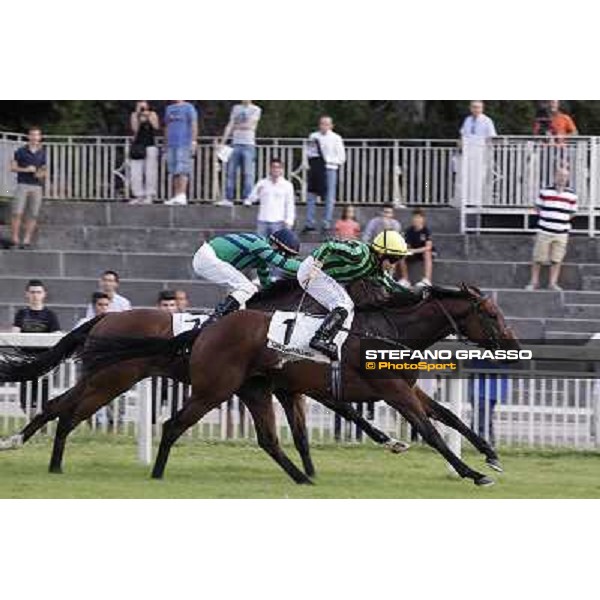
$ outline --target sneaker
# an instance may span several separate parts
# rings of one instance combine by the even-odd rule
[[[251,207],[253,205],[253,201],[249,199],[247,199],[243,201],[243,205],[247,207]]]
[[[173,206],[176,205],[186,205],[187,203],[187,198],[185,194],[178,194],[169,200],[165,201],[165,205]]]
[[[234,202],[228,199],[224,199],[219,201],[215,202],[215,206],[224,207],[232,207],[234,206]]]
[[[399,285],[405,288],[410,289],[411,289],[412,286],[410,282],[406,279],[402,279],[398,281]]]
[[[563,290],[563,288],[556,284],[551,284],[553,285],[549,285],[548,289],[552,291],[562,292]]]
[[[418,282],[415,286],[415,288],[430,287],[431,287],[432,284],[431,283],[427,278],[422,278],[422,280]]]
[[[316,231],[316,229],[315,227],[310,225],[306,225],[301,231],[302,234],[314,232]]]
[[[529,291],[533,291],[537,289],[538,286],[531,283],[529,283],[529,284],[525,286],[525,290]]]

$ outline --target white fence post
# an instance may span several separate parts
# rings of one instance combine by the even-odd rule
[[[138,449],[138,460],[143,464],[147,465],[151,464],[152,458],[152,400],[151,379],[145,379],[138,384],[137,416],[138,420],[137,445]]]
[[[452,377],[448,379],[448,408],[460,418],[462,417],[462,413],[464,389],[464,384],[465,380],[461,378],[459,372],[457,377]],[[462,442],[460,433],[451,428],[448,434],[448,444],[453,453],[461,458]],[[449,469],[455,474],[454,468],[448,465]]]

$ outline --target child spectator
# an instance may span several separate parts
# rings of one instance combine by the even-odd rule
[[[38,279],[32,279],[27,283],[25,296],[26,295],[28,306],[17,311],[13,323],[13,331],[25,333],[49,333],[61,330],[58,318],[53,311],[45,307],[46,289],[42,281]]]
[[[400,266],[401,277],[400,284],[406,287],[411,287],[408,269],[409,264],[416,263],[422,263],[422,277],[415,287],[420,287],[431,286],[433,253],[433,245],[430,231],[426,225],[425,212],[421,209],[414,209],[412,216],[411,226],[406,229],[405,234],[405,239],[412,254],[402,259]]]
[[[401,231],[401,224],[395,217],[393,204],[388,204],[383,207],[381,215],[373,218],[368,222],[363,235],[363,242],[370,244],[381,232],[391,230],[399,232]]]
[[[335,235],[337,239],[345,240],[360,239],[360,224],[355,219],[355,209],[353,205],[344,206],[341,217],[335,224]]]

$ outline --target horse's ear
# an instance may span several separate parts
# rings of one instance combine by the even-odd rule
[[[464,282],[461,282],[459,286],[462,292],[469,293],[469,289],[468,285]]]

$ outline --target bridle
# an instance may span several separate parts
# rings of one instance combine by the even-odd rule
[[[491,343],[491,349],[497,349],[501,348],[501,344],[502,336],[508,334],[506,327],[502,329],[497,326],[498,323],[496,315],[492,316],[486,309],[485,305],[489,302],[489,298],[484,296],[476,297],[471,296],[469,299],[470,303],[469,310],[463,320],[467,318],[471,314],[476,314],[479,319],[487,341]],[[460,342],[466,345],[477,345],[477,343],[473,342],[464,336],[463,333],[456,320],[449,312],[440,300],[435,297],[434,301],[440,309],[450,324],[452,331]]]

